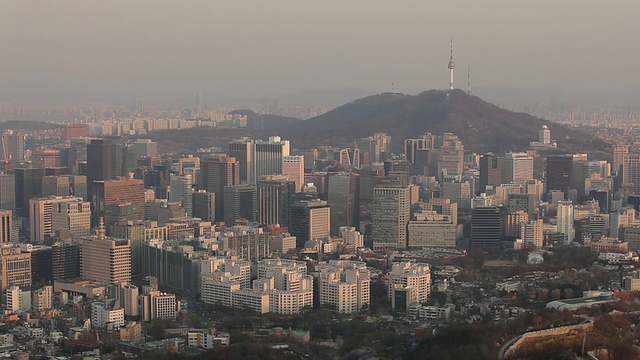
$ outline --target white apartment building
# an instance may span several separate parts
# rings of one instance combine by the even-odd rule
[[[573,227],[574,223],[574,208],[571,201],[559,201],[557,208],[557,230],[565,235],[565,244],[570,245],[574,240],[574,231]]]
[[[114,308],[112,304],[107,304],[102,301],[97,301],[92,303],[91,322],[94,329],[104,329],[108,324],[112,324],[116,328],[124,326],[124,317],[125,313],[123,308]]]
[[[41,311],[52,308],[53,290],[53,286],[45,286],[37,290],[33,291],[32,298],[32,310]]]
[[[6,291],[6,309],[14,313],[17,313],[29,311],[31,308],[31,292],[22,290],[17,286],[10,286]]]
[[[333,260],[328,263],[318,264],[317,270],[319,271],[319,293],[321,306],[325,307],[336,312],[346,314],[356,313],[368,309],[370,302],[370,272],[366,267],[366,263],[345,260],[339,261]]]
[[[249,270],[242,261],[235,268],[231,265],[232,261],[227,259],[221,262],[217,262],[218,258],[202,262],[202,289],[201,300],[207,303],[240,308],[247,308],[260,313],[296,314],[309,307],[313,307],[313,278],[307,274],[306,263],[292,260],[272,259],[261,260],[258,264],[258,279],[254,281],[251,288],[245,286],[246,276],[242,273]],[[216,269],[225,271],[214,271]]]
[[[430,274],[430,266],[426,264],[406,262],[401,262],[399,263],[394,263],[389,274],[388,294],[390,302],[394,297],[394,291],[399,288],[415,287],[417,293],[417,301],[421,303],[426,302],[430,294],[431,277]]]
[[[343,240],[346,244],[350,252],[351,251],[360,248],[364,247],[364,235],[356,230],[355,227],[347,226],[343,226],[338,229]]]

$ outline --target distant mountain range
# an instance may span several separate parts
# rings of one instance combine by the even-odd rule
[[[527,150],[530,141],[538,141],[538,132],[544,124],[550,127],[552,138],[558,145],[557,152],[587,152],[595,159],[608,158],[611,145],[582,132],[523,113],[518,113],[506,110],[459,90],[448,91],[430,90],[416,95],[396,93],[384,93],[365,97],[346,104],[319,116],[306,120],[280,116],[260,114],[247,110],[240,110],[233,112],[249,116],[249,124],[259,118],[263,123],[263,129],[210,129],[204,128],[175,131],[154,132],[145,136],[159,141],[162,148],[167,151],[193,151],[199,147],[216,146],[224,148],[229,140],[242,136],[265,138],[272,135],[278,135],[291,140],[293,148],[304,149],[322,145],[349,146],[357,139],[369,136],[377,132],[385,132],[391,136],[395,152],[401,153],[404,139],[417,137],[427,132],[435,134],[454,133],[463,141],[466,149],[480,153],[490,151],[499,152]]]
[[[283,137],[291,139],[295,147],[303,147],[316,146],[322,144],[347,144],[358,138],[365,137],[377,132],[387,132],[398,149],[404,139],[416,137],[426,132],[437,134],[448,132],[458,135],[463,142],[466,148],[477,152],[490,151],[500,152],[526,149],[530,141],[537,141],[539,129],[546,124],[551,130],[552,138],[557,142],[560,149],[575,151],[608,151],[609,144],[576,130],[522,113],[517,113],[500,108],[477,97],[469,95],[461,90],[445,91],[431,90],[415,95],[409,95],[397,93],[385,93],[369,96],[346,104],[324,114],[299,123],[295,126],[284,126],[280,132]]]

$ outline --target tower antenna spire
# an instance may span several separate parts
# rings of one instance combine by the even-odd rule
[[[448,64],[448,68],[450,71],[450,84],[449,89],[452,90],[454,89],[454,74],[455,64],[453,58],[453,46],[452,37],[451,39],[450,58],[450,60]]]

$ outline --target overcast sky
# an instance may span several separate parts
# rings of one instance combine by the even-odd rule
[[[0,5],[0,101],[33,98],[59,100],[142,97],[191,96],[200,90],[208,97],[273,97],[302,90],[353,87],[375,92],[389,91],[393,82],[397,91],[412,92],[434,88],[442,89],[448,86],[449,40],[453,37],[458,87],[466,88],[466,66],[470,66],[473,86],[524,89],[545,89],[575,93],[628,92],[635,90],[640,82],[640,23],[640,0],[603,1],[599,0],[442,0],[438,1],[416,0],[119,0],[97,1],[75,0],[4,0]]]

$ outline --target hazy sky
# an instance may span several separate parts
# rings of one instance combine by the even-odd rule
[[[440,0],[317,0],[119,0],[97,1],[75,0],[4,0],[0,5],[0,101],[32,98],[61,100],[141,97],[192,96],[199,90],[208,97],[273,97],[302,90],[353,87],[375,92],[390,90],[392,82],[397,90],[407,92],[448,87],[449,40],[453,37],[458,87],[466,88],[466,68],[470,65],[473,86],[526,89],[531,88],[570,92],[628,92],[636,90],[640,81],[640,23],[640,0],[603,1],[599,0]]]

